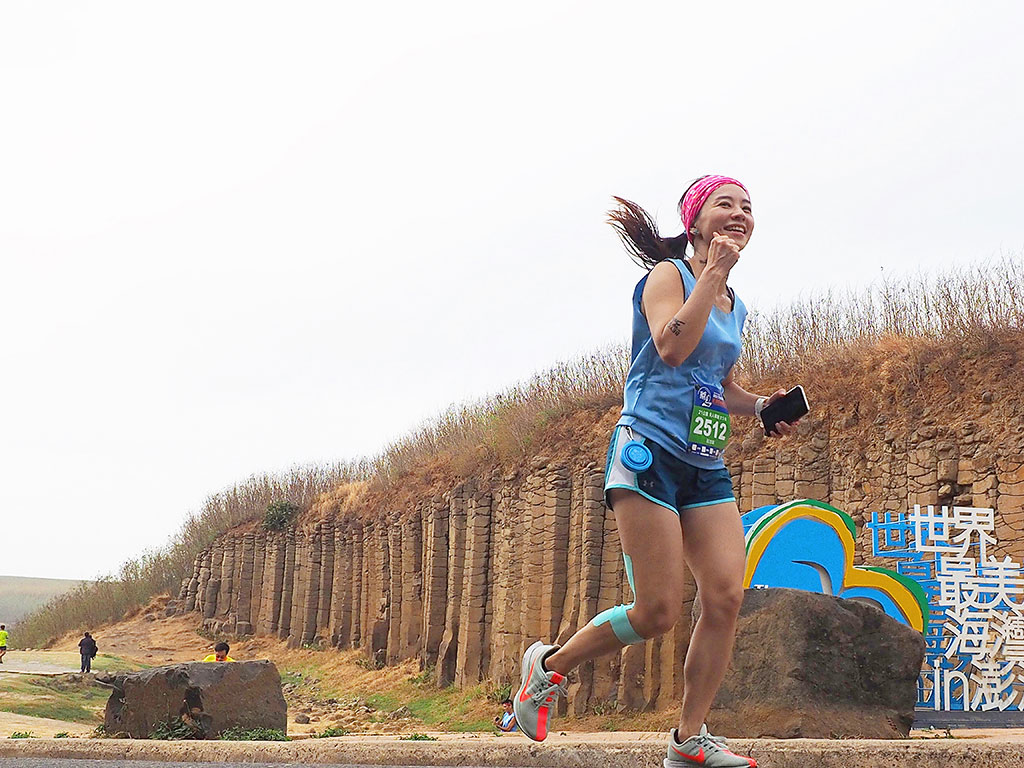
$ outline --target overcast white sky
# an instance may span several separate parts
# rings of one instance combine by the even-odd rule
[[[0,360],[0,574],[89,579],[164,541],[208,495],[258,472],[366,456],[450,404],[496,391],[562,359],[627,338],[631,287],[640,276],[603,220],[613,193],[636,200],[656,215],[665,233],[676,234],[675,201],[691,179],[707,171],[735,175],[751,189],[757,229],[730,281],[750,306],[764,308],[824,287],[865,285],[882,274],[938,269],[1024,248],[1021,6],[1020,2],[516,2],[2,2],[0,6]]]

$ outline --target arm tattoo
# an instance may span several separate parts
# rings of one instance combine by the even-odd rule
[[[673,334],[677,336],[681,334],[684,322],[679,320],[675,318],[672,318],[667,327]]]

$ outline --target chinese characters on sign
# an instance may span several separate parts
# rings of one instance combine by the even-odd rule
[[[1016,710],[1024,708],[1024,570],[1019,562],[989,554],[998,542],[993,534],[995,527],[994,510],[985,508],[916,506],[910,514],[873,513],[868,527],[872,532],[872,552],[877,556],[896,559],[896,571],[915,580],[929,597],[930,617],[927,631],[925,665],[918,684],[919,706],[945,710]]]

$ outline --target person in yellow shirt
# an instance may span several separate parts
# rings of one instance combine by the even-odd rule
[[[214,647],[215,653],[207,656],[202,660],[205,662],[234,662],[235,660],[228,655],[230,648],[227,642],[218,642]]]
[[[6,653],[9,634],[6,629],[4,624],[0,624],[0,664],[3,663],[2,659]]]

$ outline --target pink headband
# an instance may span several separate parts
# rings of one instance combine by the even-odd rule
[[[750,195],[745,186],[734,178],[718,175],[706,175],[697,180],[687,191],[679,205],[679,212],[685,231],[687,239],[692,241],[690,230],[701,209],[714,190],[726,184],[733,184],[738,186]]]

